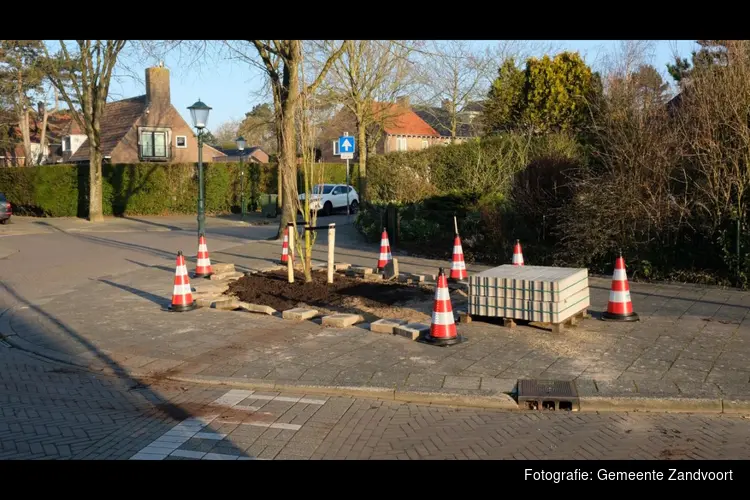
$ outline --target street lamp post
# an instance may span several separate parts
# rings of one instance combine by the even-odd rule
[[[205,235],[205,200],[202,151],[203,143],[203,132],[207,124],[209,112],[212,108],[199,100],[188,108],[190,111],[193,125],[198,131],[198,160],[199,182],[198,217],[198,235]]]
[[[246,206],[245,197],[245,192],[243,160],[243,152],[245,148],[246,144],[245,138],[241,136],[236,139],[237,148],[240,154],[240,160],[239,158],[240,165],[241,187],[241,220],[244,221],[245,217]]]

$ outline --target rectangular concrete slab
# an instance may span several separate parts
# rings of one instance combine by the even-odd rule
[[[422,336],[427,335],[430,331],[430,325],[426,325],[421,323],[409,323],[405,325],[401,325],[394,327],[394,334],[408,338],[411,340],[416,340]]]
[[[322,317],[322,325],[329,327],[344,328],[352,326],[359,322],[363,322],[364,320],[363,316],[352,314],[340,314],[336,314]]]
[[[215,273],[210,276],[210,280],[216,281],[221,280],[235,280],[240,278],[244,276],[244,273],[240,272],[228,272],[226,273]]]
[[[230,298],[224,298],[226,299],[221,299],[213,301],[210,307],[213,308],[223,310],[233,310],[239,307],[239,303],[236,299]]]
[[[265,305],[248,303],[244,302],[239,302],[239,307],[250,312],[265,314],[270,315],[276,313],[276,310],[269,306]]]
[[[557,302],[588,287],[588,270],[584,268],[573,268],[538,266],[521,266],[503,265],[469,276],[470,295],[477,296],[506,297],[528,300]]]
[[[394,334],[394,327],[405,325],[407,323],[405,320],[397,319],[389,319],[383,318],[371,323],[370,326],[370,330],[375,333]]]
[[[318,311],[313,309],[301,308],[294,308],[287,310],[283,311],[282,316],[283,319],[286,319],[299,321],[311,319],[318,315]]]
[[[337,271],[344,271],[348,270],[351,266],[352,265],[348,263],[344,263],[338,262],[340,263],[334,263],[334,270]]]
[[[347,272],[348,275],[369,275],[373,273],[373,268],[367,267],[351,267]]]

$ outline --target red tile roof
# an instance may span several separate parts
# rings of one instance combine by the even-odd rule
[[[382,126],[385,132],[390,135],[400,135],[440,137],[439,133],[413,111],[398,104],[377,102],[373,104],[374,113],[377,121],[382,122]]]

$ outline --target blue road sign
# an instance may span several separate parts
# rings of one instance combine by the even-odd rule
[[[340,153],[353,153],[355,150],[355,138],[348,136],[340,136],[339,139],[339,149]]]

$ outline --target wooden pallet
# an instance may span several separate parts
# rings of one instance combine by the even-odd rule
[[[585,309],[566,319],[563,323],[556,323],[552,324],[548,323],[535,323],[551,329],[552,333],[559,333],[563,332],[565,328],[575,326],[584,319],[590,319],[591,317]],[[512,329],[516,327],[518,323],[525,325],[529,325],[533,323],[527,320],[521,320],[513,318],[506,318],[502,318],[504,326]],[[465,311],[458,311],[458,321],[461,323],[469,323],[478,316],[472,316]]]

